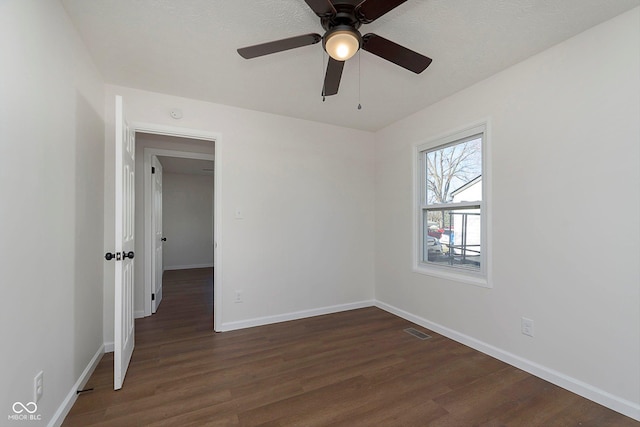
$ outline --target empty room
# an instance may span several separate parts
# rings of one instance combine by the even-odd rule
[[[0,236],[0,281],[5,298],[0,320],[4,350],[0,370],[3,425],[63,426],[477,426],[639,426],[640,412],[640,0],[393,0],[269,0],[248,2],[213,0],[4,0],[0,2]]]

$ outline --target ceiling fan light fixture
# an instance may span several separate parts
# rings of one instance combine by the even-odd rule
[[[327,63],[322,89],[323,101],[325,96],[337,95],[345,62],[354,56],[361,49],[417,74],[425,70],[433,60],[427,57],[374,33],[366,33],[363,37],[359,31],[363,24],[369,24],[407,1],[408,0],[304,0],[320,20],[320,24],[325,31],[324,35],[310,33],[237,49],[239,55],[246,59],[250,59],[311,45],[322,42],[323,48],[330,57]]]
[[[357,30],[349,27],[343,29],[337,28],[327,33],[324,39],[324,47],[329,56],[338,61],[345,61],[354,56],[361,46],[361,37]]]

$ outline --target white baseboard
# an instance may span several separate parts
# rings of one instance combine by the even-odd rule
[[[134,318],[141,318],[145,317],[145,313],[144,310],[136,310],[138,311],[134,311]]]
[[[240,321],[228,322],[222,324],[219,330],[221,332],[229,331],[270,324],[306,318],[321,315],[357,309],[374,306],[375,301],[370,300],[318,308],[270,316],[249,319]]]
[[[614,395],[608,392],[559,372],[503,350],[466,335],[400,309],[380,301],[375,301],[375,306],[435,332],[525,371],[554,384],[636,420],[640,421],[640,405]]]
[[[78,394],[77,391],[82,389],[88,381],[98,364],[102,356],[105,352],[105,346],[101,345],[84,370],[70,391],[56,411],[47,426],[50,427],[57,427],[61,426],[66,416],[69,412],[77,399]]]
[[[202,264],[184,265],[168,266],[164,268],[164,271],[171,270],[195,269],[200,268],[210,268],[214,267],[213,263],[209,263],[205,264]]]
[[[104,353],[107,353],[114,352],[114,342],[105,342],[104,345]]]

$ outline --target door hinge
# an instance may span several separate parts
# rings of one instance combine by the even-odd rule
[[[155,167],[152,166],[151,171],[152,174],[155,174]]]
[[[153,302],[155,299],[155,293],[152,293],[152,294],[151,298]]]

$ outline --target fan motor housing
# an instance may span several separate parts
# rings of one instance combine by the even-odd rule
[[[333,5],[336,11],[336,15],[321,18],[321,25],[327,32],[338,26],[347,26],[357,30],[362,24],[355,14],[355,6],[348,2],[334,1]]]

